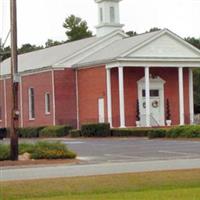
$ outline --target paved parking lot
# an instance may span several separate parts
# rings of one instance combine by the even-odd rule
[[[147,161],[162,160],[185,159],[189,159],[200,158],[200,141],[173,140],[151,140],[144,138],[119,138],[115,139],[109,138],[110,139],[104,138],[106,139],[86,139],[68,140],[62,141],[71,149],[75,151],[78,155],[80,159],[92,164],[103,163],[129,162]]]
[[[15,169],[4,168],[0,169],[0,181],[12,180],[39,179],[44,178],[67,177],[95,175],[111,174],[126,173],[165,170],[192,169],[200,168],[200,141],[166,140],[150,140],[143,138],[105,138],[103,139],[59,139],[64,143],[78,154],[78,158],[84,161],[77,165],[67,165],[45,166],[31,166],[27,168],[13,168]],[[38,140],[20,140],[20,142],[35,142]],[[3,142],[9,142],[7,139]]]

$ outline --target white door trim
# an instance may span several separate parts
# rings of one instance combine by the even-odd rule
[[[164,94],[164,87],[165,81],[161,78],[158,76],[154,78],[150,77],[150,85],[149,89],[152,90],[156,89],[159,90],[160,95],[160,99],[161,105],[160,126],[164,126],[165,124],[165,111]],[[141,104],[143,96],[142,98],[142,90],[145,90],[145,77],[144,77],[137,82],[138,86],[138,93],[139,107],[141,112],[142,108],[143,105]]]

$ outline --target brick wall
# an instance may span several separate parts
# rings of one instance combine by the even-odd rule
[[[5,109],[4,105],[5,101],[4,103],[4,81],[2,80],[0,80],[0,113],[1,111],[0,116],[0,128],[5,127],[5,110],[4,107]]]
[[[22,77],[22,87],[23,91],[22,95],[23,99],[23,122],[24,126],[30,126],[53,125],[53,114],[52,71],[28,75]],[[98,99],[104,97],[104,102],[105,118],[107,122],[107,108],[106,73],[105,66],[101,66],[97,67],[81,69],[77,70],[78,90],[78,99],[80,123],[91,122],[98,122]],[[76,94],[76,74],[74,70],[70,69],[63,70],[57,70],[54,72],[55,90],[55,105],[56,113],[55,111],[56,124],[62,124],[71,123],[75,128],[77,119]],[[135,126],[136,105],[136,101],[138,97],[137,81],[144,77],[144,68],[130,68],[126,67],[124,70],[124,81],[126,126]],[[175,125],[179,124],[179,101],[178,78],[178,68],[151,68],[150,71],[151,74],[159,76],[166,81],[164,88],[165,103],[167,98],[169,99],[171,111],[172,121]],[[112,105],[113,127],[119,127],[119,97],[118,74],[118,68],[111,69],[112,101]],[[185,122],[189,124],[189,90],[188,69],[184,69],[184,94],[185,118]],[[28,109],[28,90],[31,86],[35,89],[35,112],[36,116],[35,120],[29,120]],[[10,86],[10,80],[6,78],[7,104],[7,120],[9,126],[10,122],[10,101],[11,103],[10,94],[11,91]],[[2,104],[2,119],[0,122],[0,127],[5,126],[4,100],[3,96],[4,96],[3,82],[1,80],[0,85],[1,88],[0,93],[0,104]],[[45,93],[50,92],[51,102],[51,113],[48,115],[45,114]]]
[[[56,120],[56,124],[72,124],[75,128],[77,124],[77,120],[76,97],[76,86],[75,71],[71,69],[66,69],[64,70],[59,70],[54,72],[55,76],[55,96]]]
[[[83,69],[78,70],[77,74],[78,80],[78,84],[79,112],[80,124],[87,122],[98,122],[98,99],[100,98],[104,98],[104,100],[105,120],[107,117],[107,106],[106,101],[107,103],[106,94],[106,71],[104,66],[98,66],[100,67],[95,67],[91,68]]]
[[[23,98],[22,102],[23,106],[23,122],[25,127],[29,127],[41,125],[41,126],[46,125],[52,125],[53,123],[53,106],[52,101],[53,103],[52,84],[52,73],[53,72],[49,71],[47,72],[43,72],[35,74],[27,75],[22,77],[22,88],[23,92],[22,94]],[[35,99],[35,119],[30,121],[29,116],[29,99],[28,92],[29,88],[33,88],[34,89]],[[47,93],[47,91],[50,95],[50,114],[45,114],[45,93]]]

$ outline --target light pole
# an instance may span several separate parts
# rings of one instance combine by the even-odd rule
[[[18,86],[19,82],[18,71],[17,49],[17,16],[16,1],[18,0],[10,0],[10,11],[11,31],[11,117],[10,136],[10,140],[11,138],[10,144],[11,148],[11,152],[10,157],[11,155],[11,160],[18,160],[18,137],[17,130],[19,123],[19,118],[18,99]]]

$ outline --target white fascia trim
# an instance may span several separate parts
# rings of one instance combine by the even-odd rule
[[[60,70],[65,70],[65,68],[57,68],[55,69],[51,67],[49,67],[45,69],[40,68],[42,69],[38,69],[30,71],[19,73],[21,76],[27,76],[36,74],[40,73],[51,72],[52,70],[52,69],[57,71]]]
[[[62,67],[58,68],[47,67],[49,68],[43,68],[32,70],[21,72],[19,72],[19,74],[22,78],[23,77],[27,76],[41,73],[50,72],[51,72],[53,68],[54,71],[62,71],[66,69],[67,68]],[[1,78],[0,79],[0,80],[9,79],[10,79],[10,75],[8,74],[4,75],[3,74]]]
[[[121,57],[125,57],[141,48],[157,39],[162,36],[162,35],[167,34],[184,45],[185,46],[189,48],[194,51],[194,52],[199,54],[200,57],[200,50],[198,50],[198,49],[187,42],[179,36],[172,32],[167,29],[163,29],[162,31],[155,35],[150,38],[149,38],[146,40],[137,45],[136,47],[128,51],[121,55]]]
[[[134,60],[130,61],[119,61],[111,62],[106,65],[107,68],[114,68],[119,66],[132,67],[142,67],[146,66],[157,67],[169,67],[176,68],[181,66],[186,67],[192,68],[190,67],[196,68],[200,68],[200,61],[195,62],[193,61],[179,61],[181,60],[175,61],[171,60],[173,61],[167,60],[169,61],[157,60],[139,60],[133,61]]]
[[[117,31],[112,32],[114,33],[109,34],[104,37],[103,37],[99,40],[97,42],[93,43],[90,45],[84,48],[79,51],[78,51],[70,56],[66,58],[64,58],[59,61],[53,65],[53,67],[60,66],[62,66],[64,62],[66,62],[71,59],[81,54],[81,53],[86,51],[100,44],[105,41],[110,39],[111,38],[116,35],[121,35],[123,37],[129,37],[121,31],[117,30]],[[87,57],[92,54],[89,54],[85,57]],[[94,53],[93,51],[92,55]],[[81,59],[82,61],[82,58]]]

